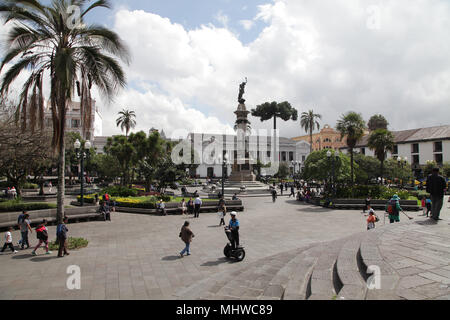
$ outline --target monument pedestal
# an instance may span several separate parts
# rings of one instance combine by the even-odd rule
[[[233,171],[229,178],[229,181],[236,182],[252,182],[256,181],[256,177],[254,173],[250,170],[245,170],[241,171],[238,172],[234,171]]]

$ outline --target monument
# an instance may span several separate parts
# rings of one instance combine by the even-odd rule
[[[235,154],[232,172],[229,178],[229,181],[236,182],[252,182],[256,181],[256,177],[253,172],[253,168],[249,154],[248,139],[248,134],[251,130],[250,123],[248,116],[250,112],[246,109],[245,102],[246,101],[243,97],[245,91],[245,87],[247,83],[247,77],[245,81],[240,84],[238,100],[239,105],[235,112],[237,119],[235,125],[235,129],[237,132],[237,151]]]

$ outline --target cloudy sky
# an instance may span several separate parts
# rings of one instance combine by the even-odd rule
[[[188,131],[218,133],[233,127],[235,119],[233,112],[236,108],[239,84],[247,77],[246,97],[248,110],[267,101],[289,101],[300,113],[312,109],[323,116],[322,124],[335,125],[338,118],[347,111],[358,111],[367,119],[376,112],[385,115],[391,125],[390,130],[399,130],[446,124],[450,124],[450,43],[447,38],[450,27],[450,1],[446,0],[187,0],[120,0],[113,2],[114,10],[100,10],[88,17],[88,21],[106,25],[115,30],[127,44],[132,54],[132,64],[127,68],[128,87],[119,93],[113,104],[106,104],[100,97],[96,97],[104,118],[103,135],[109,135],[121,132],[115,125],[117,114],[122,108],[135,110],[137,117],[137,130],[147,130],[152,127],[163,129],[168,135],[181,128]],[[282,136],[292,137],[305,134],[298,121],[282,123],[278,120]],[[261,123],[259,119],[251,118],[253,128],[271,128],[272,121]]]

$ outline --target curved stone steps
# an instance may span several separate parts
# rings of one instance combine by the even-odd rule
[[[283,275],[287,270],[278,275],[279,271],[284,268],[287,269],[289,262],[305,249],[302,248],[279,254],[254,262],[243,267],[238,267],[234,272],[226,271],[209,277],[196,284],[189,286],[178,291],[175,295],[177,298],[189,300],[198,299],[208,299],[212,300],[237,299],[251,300],[264,299],[281,299],[284,292],[284,288],[278,284],[283,282]]]
[[[344,299],[349,300],[361,300],[365,299],[367,286],[364,278],[361,273],[366,271],[363,266],[360,259],[361,259],[360,250],[361,243],[366,234],[359,234],[344,242],[344,243],[339,253],[336,264],[336,272],[335,276],[338,277],[339,283],[341,284],[341,288],[338,293],[338,298],[342,300]]]
[[[365,300],[397,300],[402,299],[396,294],[396,290],[400,277],[395,270],[386,261],[377,247],[381,244],[381,237],[387,229],[385,228],[379,228],[368,233],[366,237],[361,242],[359,255],[361,260],[362,269],[362,273],[369,286],[373,286],[371,290],[370,288],[366,291]],[[377,273],[379,269],[380,281],[377,285],[375,279],[375,273]]]
[[[306,299],[313,300],[331,300],[337,297],[337,294],[340,290],[340,285],[339,280],[336,276],[336,264],[340,250],[344,243],[343,239],[320,245],[316,248],[320,253],[311,275],[309,287],[310,294]]]

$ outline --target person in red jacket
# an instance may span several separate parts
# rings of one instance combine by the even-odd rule
[[[48,255],[52,253],[49,249],[48,234],[48,230],[46,227],[47,221],[44,219],[42,224],[37,227],[36,230],[37,238],[39,241],[38,245],[34,249],[31,254],[35,256],[36,255],[36,251],[42,244],[46,244],[45,245],[46,254]]]

